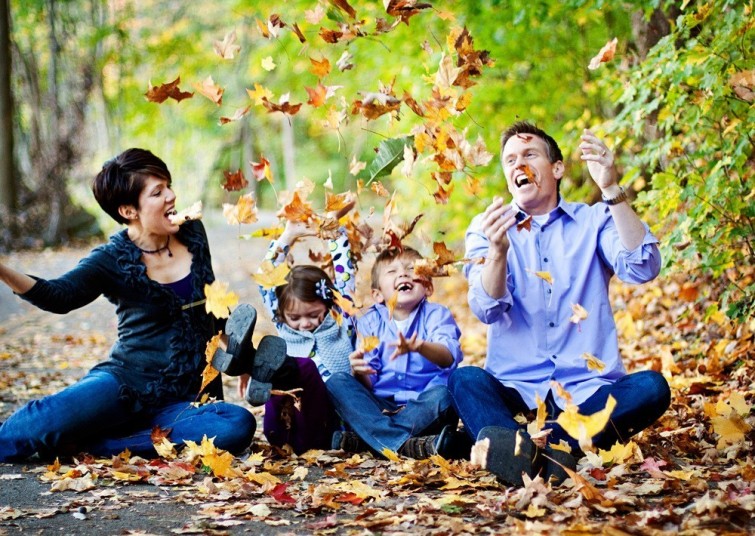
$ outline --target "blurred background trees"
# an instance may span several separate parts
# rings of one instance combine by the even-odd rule
[[[145,146],[166,160],[175,178],[180,208],[201,197],[210,208],[238,197],[221,189],[224,171],[243,171],[263,208],[276,209],[276,193],[307,177],[320,186],[330,178],[335,191],[357,190],[357,178],[368,184],[380,179],[396,196],[396,208],[408,220],[425,212],[417,237],[446,241],[460,253],[460,241],[471,216],[498,194],[507,196],[498,161],[452,170],[446,198],[438,202],[437,163],[427,151],[418,151],[416,165],[407,177],[397,165],[389,176],[373,178],[368,168],[352,175],[353,162],[371,163],[381,142],[408,135],[427,121],[402,103],[398,111],[370,120],[352,110],[353,102],[390,86],[399,100],[407,93],[420,102],[431,100],[443,57],[454,52],[447,40],[454,28],[467,27],[477,50],[487,50],[496,64],[484,68],[472,87],[448,89],[465,102],[459,112],[440,119],[473,143],[480,136],[490,153],[497,155],[499,130],[517,119],[532,119],[560,140],[569,170],[561,193],[571,200],[597,201],[600,197],[575,154],[581,129],[593,127],[617,149],[626,186],[638,196],[638,207],[662,239],[667,269],[717,277],[721,308],[740,320],[753,314],[754,215],[753,113],[754,78],[752,2],[725,0],[666,2],[662,0],[587,1],[483,0],[472,2],[412,2],[423,8],[389,31],[376,31],[398,21],[385,10],[398,2],[291,0],[278,4],[233,0],[202,3],[173,0],[0,0],[0,113],[5,128],[0,136],[0,239],[2,248],[61,243],[77,236],[114,230],[94,206],[88,183],[104,161],[130,146]],[[180,77],[181,90],[195,92],[191,100],[147,102],[145,91]],[[268,113],[258,100],[264,89],[275,104],[287,93],[291,103],[304,103],[298,114]],[[619,40],[615,59],[592,71],[586,66],[602,46],[615,37]],[[221,106],[200,95],[195,86],[211,77],[224,91]],[[234,29],[239,49],[232,59],[221,59],[213,47]],[[359,27],[364,35],[327,44],[320,28],[333,30]],[[274,183],[253,181],[250,164],[269,159]],[[368,190],[359,195],[361,211],[381,211],[385,201]],[[307,103],[320,81],[335,94],[318,107]],[[322,78],[312,73],[313,61],[327,60],[331,70]],[[247,115],[222,125],[220,119],[251,106]],[[346,52],[353,67],[343,71],[336,65]],[[296,22],[307,42],[303,44],[291,29]],[[275,13],[287,26],[275,25]],[[344,6],[353,5],[354,18]]]

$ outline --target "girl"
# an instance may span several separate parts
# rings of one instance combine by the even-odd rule
[[[350,371],[348,356],[354,349],[355,331],[348,318],[338,322],[331,313],[334,306],[334,289],[349,300],[355,291],[354,267],[346,231],[342,227],[336,239],[329,241],[335,276],[334,281],[319,267],[302,265],[293,267],[287,277],[287,284],[271,289],[260,288],[264,303],[274,319],[280,337],[286,341],[288,355],[295,357],[297,373],[288,379],[286,388],[302,387],[300,408],[295,407],[291,396],[273,395],[265,406],[263,431],[270,444],[278,446],[289,444],[297,454],[313,448],[329,449],[334,431],[338,430],[340,422],[329,399],[325,384],[332,374]],[[291,246],[300,238],[314,235],[313,231],[303,223],[288,222],[280,238],[271,242],[266,258],[276,266],[285,261]],[[239,388],[248,394],[251,381],[247,376],[242,376]],[[334,217],[341,217],[354,206],[353,201]]]

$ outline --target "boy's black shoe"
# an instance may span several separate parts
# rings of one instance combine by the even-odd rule
[[[564,467],[576,472],[577,462],[573,455],[562,450],[555,449],[548,446],[540,453],[542,473],[544,480],[549,481],[555,486],[559,485],[570,476],[564,469]]]
[[[523,473],[533,477],[536,473],[534,465],[537,454],[537,448],[528,435],[521,431],[495,426],[488,426],[479,431],[477,438],[477,443],[485,439],[489,439],[489,447],[484,462],[484,467],[496,476],[499,481],[509,486],[522,486],[524,482],[522,477]]]
[[[446,425],[437,437],[435,444],[436,453],[446,459],[452,460],[461,459],[469,459],[473,442],[469,436],[464,432],[458,430],[450,425]]]
[[[342,450],[348,453],[356,453],[368,451],[369,447],[354,431],[339,431],[334,432],[332,439],[331,450]]]
[[[232,312],[225,325],[225,333],[228,337],[226,351],[217,348],[212,359],[212,367],[231,376],[238,376],[249,372],[254,355],[254,351],[251,340],[257,317],[256,311],[250,304],[241,304]]]

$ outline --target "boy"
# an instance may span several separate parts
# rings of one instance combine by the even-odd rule
[[[447,458],[467,457],[472,443],[465,435],[455,431],[458,421],[446,385],[449,376],[462,359],[459,337],[460,331],[450,311],[444,306],[426,301],[433,291],[432,281],[414,273],[414,263],[423,258],[412,248],[394,249],[382,251],[377,257],[372,270],[372,296],[375,303],[357,322],[357,331],[362,342],[369,337],[377,337],[377,347],[370,350],[358,349],[349,356],[352,374],[344,373],[334,374],[326,384],[339,416],[357,433],[335,432],[333,440],[333,449],[358,450],[363,442],[379,454],[386,449],[412,458],[425,458],[437,453]]]

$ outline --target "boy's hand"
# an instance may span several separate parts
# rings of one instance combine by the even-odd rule
[[[306,223],[287,221],[285,228],[279,239],[280,242],[289,245],[293,245],[298,239],[309,236],[316,236],[315,231],[309,227]]]
[[[356,350],[349,355],[349,360],[353,376],[362,375],[362,376],[376,374],[376,372],[367,362],[364,358],[365,350]]]
[[[245,398],[246,389],[251,376],[248,374],[243,374],[238,377],[238,381],[237,390],[239,396],[243,399]]]
[[[389,360],[394,360],[399,356],[413,351],[415,352],[419,352],[425,340],[417,339],[417,333],[415,332],[413,336],[408,339],[399,331],[399,341],[390,345],[395,347],[395,349]]]

